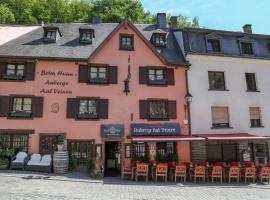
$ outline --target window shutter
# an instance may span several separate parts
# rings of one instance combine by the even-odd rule
[[[260,108],[258,107],[252,107],[248,108],[250,109],[250,119],[260,119]]]
[[[88,81],[89,76],[89,72],[88,69],[89,71],[88,65],[79,65],[79,69],[78,78],[79,83],[87,83]]]
[[[102,119],[108,119],[108,99],[100,99],[99,102],[99,118]]]
[[[67,113],[66,117],[69,118],[73,118],[75,119],[78,113],[78,99],[74,98],[68,98],[67,101]]]
[[[6,63],[0,63],[0,80],[1,80],[5,71],[5,67]]]
[[[118,70],[117,66],[109,66],[109,83],[112,84],[117,84],[118,82]]]
[[[169,100],[168,103],[168,114],[170,119],[177,119],[177,107],[176,103],[177,104],[175,100]]]
[[[149,119],[149,102],[146,100],[140,100],[139,102],[140,118],[141,119]]]
[[[10,110],[10,97],[8,96],[0,96],[0,117],[8,117]]]
[[[148,80],[148,68],[146,67],[139,67],[139,83],[142,84],[147,84]]]
[[[174,70],[175,69],[169,68],[166,70],[166,72],[168,84],[169,85],[175,85]]]
[[[43,111],[44,97],[39,96],[37,97],[33,97],[32,100],[32,116],[35,117],[42,117],[43,115]]]
[[[35,69],[36,63],[34,62],[29,63],[31,62],[25,64],[25,80],[34,80],[35,78]]]
[[[223,123],[229,123],[229,118],[228,107],[212,107],[212,123],[218,123],[216,124]]]

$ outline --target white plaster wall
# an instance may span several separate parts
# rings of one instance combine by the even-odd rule
[[[192,64],[188,73],[189,90],[193,97],[191,105],[191,126],[192,134],[219,133],[248,133],[263,136],[270,136],[270,60],[226,57],[216,56],[188,55],[187,59]],[[231,129],[211,129],[212,123],[211,106],[228,106],[229,108],[230,123]],[[224,71],[226,86],[229,91],[209,91],[208,71]],[[250,120],[249,107],[254,107],[261,107],[261,116],[263,128],[250,128]],[[246,92],[247,88],[246,85],[245,72],[256,73],[257,87],[260,92]]]

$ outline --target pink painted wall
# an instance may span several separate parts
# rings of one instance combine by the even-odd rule
[[[68,139],[95,139],[97,143],[101,143],[100,130],[100,124],[114,124],[119,123],[125,125],[125,131],[128,136],[130,123],[160,123],[155,121],[139,120],[139,100],[150,98],[166,98],[172,100],[177,100],[177,120],[171,120],[167,122],[180,122],[183,134],[187,134],[187,126],[183,125],[184,115],[184,107],[185,101],[184,97],[186,93],[185,69],[180,67],[175,70],[175,86],[161,87],[151,87],[139,84],[139,66],[165,66],[159,59],[133,31],[128,26],[128,29],[121,28],[117,34],[88,62],[114,65],[118,66],[118,84],[104,85],[90,85],[78,83],[78,65],[73,62],[47,61],[38,61],[36,67],[36,74],[35,81],[27,81],[26,83],[10,82],[1,82],[0,87],[0,95],[23,94],[27,95],[32,94],[38,96],[44,96],[44,105],[43,118],[36,118],[33,120],[8,120],[5,118],[0,118],[1,129],[34,129],[35,133],[31,139],[31,151],[36,153],[39,149],[39,133],[49,133],[66,132]],[[86,96],[105,98],[109,99],[109,119],[105,119],[98,121],[80,121],[66,118],[66,107],[67,97]],[[135,51],[119,51],[119,33],[126,33],[135,34]],[[129,54],[131,58],[131,79],[130,88],[131,92],[127,97],[123,91],[123,81],[127,75],[128,58]],[[57,73],[61,71],[72,74],[71,76],[45,75],[41,76],[43,70]],[[66,82],[65,86],[58,85],[51,86],[44,83],[48,80]],[[51,112],[51,106],[56,103],[61,107],[58,113]],[[73,94],[55,94],[54,89],[71,91]],[[42,88],[47,89],[53,89],[53,93],[45,94],[41,93]],[[189,148],[181,147],[181,155],[189,153]],[[135,120],[131,121],[130,116],[133,112]]]

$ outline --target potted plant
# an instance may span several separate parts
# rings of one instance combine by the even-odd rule
[[[60,136],[57,144],[57,147],[58,151],[63,151],[64,143],[64,139],[62,135],[61,138]]]
[[[10,162],[12,158],[15,154],[15,150],[13,149],[5,149],[7,150],[0,149],[0,169],[7,169],[9,166]]]

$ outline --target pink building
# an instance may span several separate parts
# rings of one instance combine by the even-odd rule
[[[189,140],[193,139],[189,134],[187,119],[188,111],[185,98],[187,92],[186,79],[187,63],[177,45],[172,29],[166,25],[166,14],[158,14],[158,20],[156,25],[135,25],[125,20],[119,24],[109,23],[101,23],[100,17],[95,17],[92,24],[54,24],[41,27],[0,47],[1,64],[0,101],[0,144],[2,148],[8,147],[23,150],[30,152],[51,153],[56,150],[56,145],[63,135],[66,142],[66,147],[72,157],[77,159],[78,165],[84,165],[87,158],[102,161],[107,173],[114,172],[121,168],[121,164],[129,162],[133,159],[144,160],[171,160],[190,161]]]

